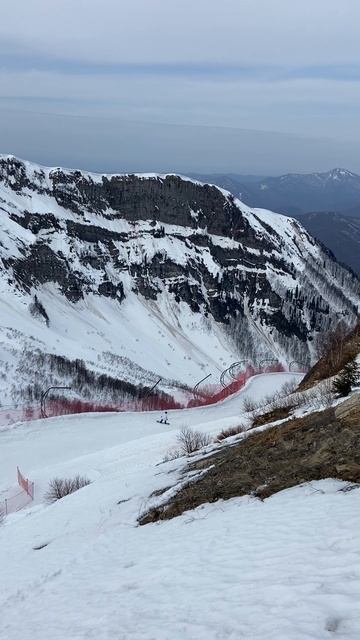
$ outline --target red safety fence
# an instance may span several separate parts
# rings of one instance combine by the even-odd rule
[[[23,476],[18,467],[17,468],[17,479],[20,491],[14,488],[7,491],[6,495],[7,496],[0,501],[0,511],[5,515],[19,511],[33,501],[34,497],[34,483]]]
[[[250,378],[256,375],[267,373],[278,373],[286,371],[284,367],[281,363],[276,363],[276,364],[256,369],[252,366],[248,366],[245,371],[238,374],[235,379],[226,386],[221,388],[208,386],[200,392],[198,392],[198,397],[194,398],[189,402],[188,407],[205,406],[220,402],[242,389]]]
[[[34,483],[25,478],[20,471],[19,467],[17,467],[17,477],[19,486],[33,499],[34,497]]]
[[[137,399],[130,399],[118,404],[103,404],[79,400],[75,400],[64,398],[60,398],[48,401],[46,405],[46,412],[49,417],[52,416],[83,413],[94,412],[118,412],[131,411],[135,412],[163,410],[170,409],[179,409],[184,408],[184,405],[168,397],[163,397],[155,395]]]
[[[46,416],[51,417],[84,413],[105,412],[133,412],[173,410],[214,404],[223,400],[242,389],[250,378],[256,375],[267,373],[286,372],[285,368],[280,362],[259,368],[248,366],[245,371],[240,372],[229,384],[224,387],[219,384],[202,386],[194,394],[189,391],[187,400],[182,390],[183,401],[178,401],[171,397],[156,393],[140,398],[129,399],[118,403],[108,404],[63,397],[49,398],[46,403]],[[13,407],[0,409],[0,428],[19,422],[33,420],[41,418],[41,410],[39,405],[20,407]]]

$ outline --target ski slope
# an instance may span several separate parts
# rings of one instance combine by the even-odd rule
[[[176,443],[177,430],[185,424],[215,435],[224,427],[241,423],[243,397],[261,398],[278,388],[294,374],[268,374],[251,379],[242,391],[215,406],[170,412],[170,428],[156,423],[157,413],[68,416],[18,425],[0,432],[2,458],[0,484],[4,491],[11,481],[14,465],[19,464],[35,483],[36,500],[32,507],[9,516],[0,528],[0,640],[89,640],[216,640],[244,638],[254,640],[324,640],[333,637],[358,640],[360,625],[360,542],[356,534],[360,526],[359,491],[339,492],[344,483],[330,480],[302,486],[277,494],[264,503],[245,497],[203,506],[172,521],[137,527],[137,518],[156,499],[149,497],[153,491],[171,487],[177,482],[184,458],[161,464],[168,449]],[[57,475],[64,477],[84,472],[93,483],[52,505],[43,505],[42,497],[49,479]]]
[[[244,399],[248,397],[259,400],[280,389],[286,381],[301,380],[303,374],[289,373],[276,373],[253,376],[240,392],[217,404],[204,407],[168,411],[170,426],[157,423],[163,412],[84,414],[37,420],[0,429],[0,447],[4,457],[0,469],[0,497],[5,494],[18,466],[25,472],[38,488],[36,500],[40,500],[39,486],[64,468],[69,472],[90,472],[96,460],[105,455],[112,456],[114,448],[143,439],[147,445],[157,436],[163,435],[164,451],[176,441],[175,432],[183,426],[189,426],[216,435],[224,428],[238,425],[241,421],[242,408]]]

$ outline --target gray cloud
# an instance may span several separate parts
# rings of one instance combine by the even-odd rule
[[[300,3],[281,0],[133,0],[27,0],[19,11],[13,3],[3,5],[0,26],[0,108],[4,117],[2,141],[12,153],[21,148],[21,154],[45,161],[58,151],[64,164],[86,163],[87,136],[97,148],[98,168],[106,165],[110,156],[113,169],[119,143],[122,167],[131,170],[141,165],[149,169],[147,151],[137,133],[143,129],[145,137],[168,136],[172,143],[157,145],[152,158],[157,167],[205,170],[204,164],[210,162],[219,171],[239,164],[235,151],[228,155],[226,144],[232,148],[231,135],[239,142],[244,140],[244,129],[268,131],[261,137],[267,150],[250,153],[250,138],[258,148],[260,136],[251,131],[245,145],[251,167],[244,167],[245,172],[256,171],[256,157],[259,172],[274,173],[274,166],[306,171],[312,165],[322,168],[341,164],[353,167],[357,164],[354,141],[359,141],[360,85],[360,50],[358,46],[359,1],[304,0]],[[197,149],[191,135],[185,138],[190,146],[189,160],[178,137],[178,124],[187,131],[196,130]],[[56,123],[61,121],[64,136],[57,141]],[[77,131],[81,132],[82,151],[75,147]],[[335,139],[317,144],[310,140],[320,137]],[[277,144],[273,131],[294,136],[280,136]],[[196,168],[185,164],[196,157]],[[115,125],[117,133],[115,138],[108,134]],[[212,152],[218,155],[210,160],[204,155]],[[243,132],[227,134],[225,128]],[[40,125],[41,121],[46,131],[46,139]],[[130,127],[125,122],[140,122]],[[34,127],[36,135],[25,127]]]
[[[18,12],[17,6],[11,3],[3,3],[0,35],[5,38],[8,46],[13,42],[15,50],[30,51],[50,57],[83,60],[119,62],[223,61],[245,64],[271,63],[312,64],[352,63],[359,60],[358,31],[360,8],[358,0],[347,0],[341,3],[337,0],[304,0],[300,3],[286,0],[186,0],[104,0],[27,0]]]

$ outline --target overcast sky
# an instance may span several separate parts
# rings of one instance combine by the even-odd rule
[[[48,164],[74,166],[107,171],[145,170],[210,171],[274,174],[290,171],[324,170],[340,165],[360,172],[360,53],[359,40],[360,0],[145,0],[27,0],[20,3],[3,2],[1,7],[0,40],[0,150]]]

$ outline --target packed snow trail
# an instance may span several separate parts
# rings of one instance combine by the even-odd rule
[[[272,393],[279,390],[284,383],[293,380],[300,380],[303,374],[285,373],[254,375],[240,392],[217,404],[189,409],[168,411],[170,426],[157,422],[164,412],[82,414],[74,416],[65,416],[23,423],[0,429],[0,448],[3,460],[0,469],[0,492],[5,490],[13,478],[18,465],[35,483],[41,469],[47,468],[51,476],[53,467],[95,453],[129,442],[164,432],[169,434],[169,446],[176,441],[174,435],[168,432],[179,430],[183,426],[195,427],[215,435],[225,428],[239,425],[243,411],[243,400],[248,397],[259,400]]]

